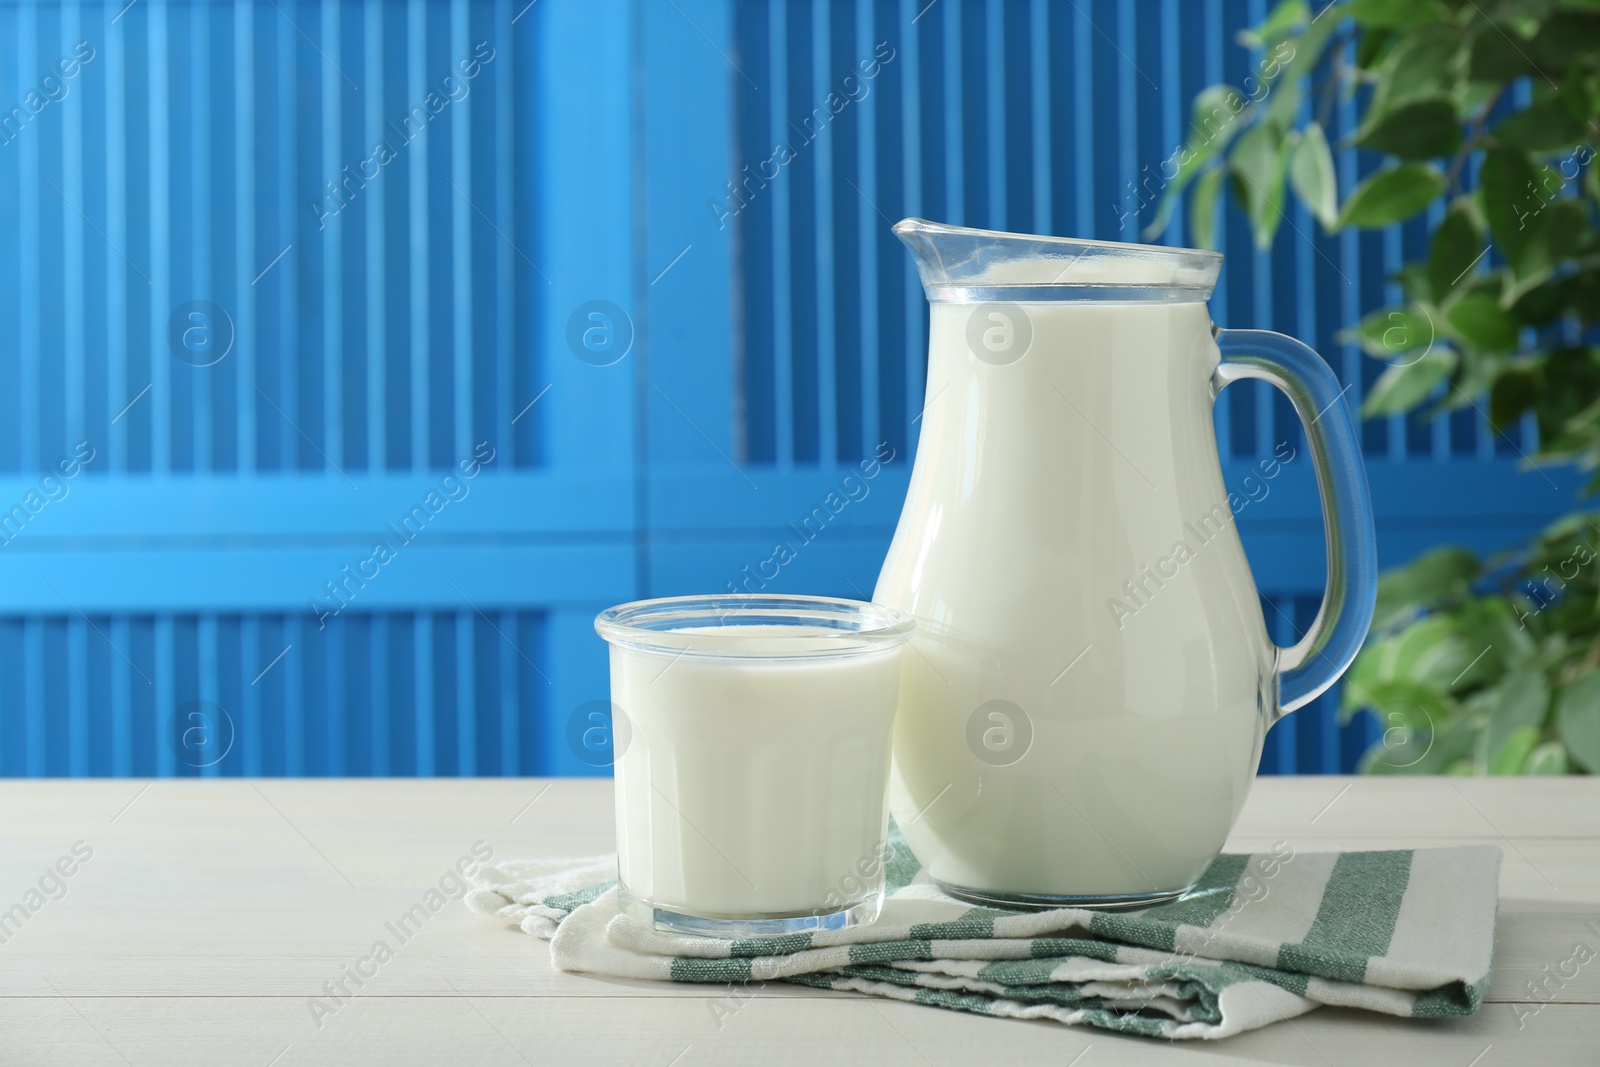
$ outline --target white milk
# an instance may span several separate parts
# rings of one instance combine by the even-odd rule
[[[627,719],[615,768],[620,879],[634,897],[692,915],[745,917],[823,914],[839,911],[874,895],[887,821],[886,790],[901,648],[828,658],[778,658],[797,649],[797,638],[783,635],[771,641],[772,658],[727,658],[642,652],[613,644],[611,652],[612,699]],[[697,629],[696,651],[714,651],[719,635],[743,635],[742,651],[760,653],[747,639],[769,631],[793,636],[796,627],[751,625]],[[835,644],[819,629],[816,649]]]
[[[1150,894],[1184,889],[1222,847],[1252,780],[1274,699],[1274,651],[1229,509],[1215,444],[1209,379],[1219,360],[1205,304],[1029,304],[1032,346],[1017,362],[993,366],[969,349],[968,321],[976,305],[932,304],[928,400],[907,501],[874,600],[913,613],[919,626],[906,655],[891,784],[891,809],[917,855],[939,881],[981,893],[1079,896]],[[975,708],[997,699],[1000,719],[981,712],[977,748],[968,739]],[[1143,582],[1146,591],[1134,600],[1123,582]],[[1031,747],[1012,760],[1031,724]]]

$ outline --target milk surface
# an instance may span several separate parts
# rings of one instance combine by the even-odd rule
[[[1067,896],[1136,895],[1185,889],[1219,851],[1244,801],[1275,704],[1275,651],[1229,510],[1214,438],[1210,378],[1219,361],[1205,304],[1024,304],[1033,339],[1024,356],[1006,364],[978,359],[970,345],[969,321],[981,305],[933,303],[927,402],[909,496],[873,599],[914,614],[919,626],[907,654],[894,742],[891,807],[917,856],[942,883],[983,892]]]
[[[713,651],[725,637],[738,637],[741,658],[646,653],[613,644],[611,652],[612,699],[628,719],[615,768],[620,880],[634,896],[662,907],[710,917],[821,914],[839,911],[872,895],[878,880],[862,873],[879,869],[888,816],[885,798],[901,648],[827,658],[785,658],[803,646],[819,652],[835,644],[820,627],[813,638],[794,638],[795,626],[730,625],[696,630],[696,652]]]

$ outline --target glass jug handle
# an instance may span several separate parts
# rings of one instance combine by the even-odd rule
[[[1278,649],[1280,715],[1309,703],[1333,684],[1353,660],[1365,638],[1374,610],[1377,575],[1375,530],[1367,478],[1354,426],[1340,401],[1344,393],[1330,367],[1314,350],[1294,338],[1270,331],[1213,328],[1222,361],[1213,375],[1213,397],[1231,381],[1254,377],[1271,383],[1287,395],[1302,423],[1312,455],[1327,532],[1327,580],[1321,608],[1304,637],[1292,647]]]

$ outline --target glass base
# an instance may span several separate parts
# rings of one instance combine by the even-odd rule
[[[1136,894],[1087,895],[1062,895],[1011,893],[966,888],[941,881],[935,881],[942,891],[954,897],[977,905],[1017,910],[1047,910],[1072,908],[1108,911],[1141,909],[1172,902],[1182,898],[1193,889],[1193,884],[1176,890]]]
[[[881,890],[870,897],[851,904],[841,910],[795,914],[763,914],[740,916],[694,914],[677,907],[663,906],[634,895],[620,881],[618,887],[619,903],[622,911],[650,925],[658,933],[729,939],[773,937],[827,930],[836,930],[874,922],[881,912],[883,897]]]

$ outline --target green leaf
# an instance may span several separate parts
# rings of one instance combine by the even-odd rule
[[[1310,13],[1306,0],[1281,0],[1259,25],[1238,33],[1238,41],[1247,48],[1261,49],[1290,34],[1301,24],[1309,21]]]
[[[1451,382],[1449,392],[1442,397],[1438,406],[1440,411],[1455,411],[1477,407],[1477,399],[1488,393],[1494,381],[1509,363],[1509,357],[1464,346],[1460,350],[1461,366]]]
[[[1360,183],[1344,203],[1338,223],[1339,227],[1379,228],[1407,218],[1421,211],[1444,190],[1446,184],[1443,174],[1432,165],[1408,163],[1381,170]]]
[[[1490,22],[1479,28],[1471,39],[1467,64],[1468,75],[1472,80],[1497,83],[1509,81],[1534,72],[1533,65],[1527,54],[1527,42],[1520,41],[1514,28]]]
[[[1522,769],[1523,773],[1529,775],[1564,775],[1569,773],[1569,764],[1565,748],[1560,741],[1549,741],[1537,746],[1528,757]]]
[[[1501,305],[1509,309],[1518,306],[1525,296],[1540,289],[1554,279],[1554,266],[1545,266],[1525,276],[1518,277],[1513,273],[1508,276],[1502,275],[1503,288],[1500,298]],[[1548,257],[1549,251],[1546,245],[1540,253]]]
[[[1361,413],[1364,418],[1408,412],[1428,399],[1438,385],[1450,378],[1458,363],[1457,353],[1446,349],[1434,349],[1420,357],[1390,364],[1374,383],[1363,404]]]
[[[1341,331],[1337,337],[1341,342],[1358,341],[1366,354],[1379,358],[1392,359],[1414,348],[1431,345],[1436,335],[1431,312],[1426,305],[1414,304],[1401,308],[1382,308],[1366,315],[1353,331]]]
[[[1422,160],[1451,155],[1462,142],[1461,123],[1451,102],[1441,97],[1407,103],[1369,119],[1354,135],[1352,143],[1371,150],[1389,153],[1407,160]]]
[[[1513,287],[1519,290],[1517,297],[1507,308],[1523,325],[1538,326],[1547,325],[1569,309],[1580,296],[1583,281],[1576,273],[1559,277],[1552,276],[1536,286],[1518,285],[1507,278],[1502,278],[1502,289]],[[1583,314],[1573,307],[1573,312],[1583,318]],[[1504,294],[1500,302],[1505,305]]]
[[[1519,364],[1506,369],[1495,379],[1490,391],[1490,418],[1492,426],[1498,431],[1502,431],[1516,423],[1526,411],[1533,407],[1539,398],[1542,387],[1542,376],[1538,368],[1529,364]]]
[[[1475,740],[1471,727],[1460,717],[1443,721],[1432,731],[1408,731],[1401,720],[1375,715],[1383,731],[1378,742],[1366,753],[1360,767],[1361,773],[1384,774],[1442,774],[1456,761],[1467,757],[1470,766]]]
[[[1551,96],[1507,117],[1492,128],[1491,132],[1497,141],[1509,147],[1528,152],[1552,151],[1573,146],[1583,141],[1589,135],[1586,126],[1572,115],[1563,99]]]
[[[1593,251],[1598,243],[1591,207],[1585,200],[1575,197],[1557,199],[1545,209],[1542,230],[1546,251],[1552,260],[1578,257]]]
[[[1480,258],[1484,247],[1483,236],[1469,202],[1462,199],[1452,206],[1432,235],[1428,264],[1431,294],[1435,301],[1443,302],[1454,287],[1467,281],[1466,274]]]
[[[1319,123],[1311,122],[1304,130],[1290,157],[1289,179],[1295,193],[1325,229],[1332,230],[1338,215],[1337,182],[1332,155],[1324,132]]]
[[[1276,230],[1281,220],[1285,171],[1285,157],[1282,134],[1271,123],[1258,123],[1240,137],[1230,156],[1230,167],[1237,181],[1236,189],[1245,206],[1257,248],[1264,250],[1270,248]]]
[[[1480,173],[1478,193],[1489,228],[1495,243],[1512,267],[1518,278],[1528,278],[1550,268],[1550,257],[1533,224],[1545,205],[1535,186],[1535,171],[1525,156],[1513,150],[1497,147],[1487,151]]]
[[[1465,116],[1477,116],[1485,112],[1487,108],[1499,95],[1502,87],[1498,83],[1466,80],[1457,81],[1452,97],[1456,105],[1458,113]]]
[[[1516,318],[1501,308],[1499,300],[1485,293],[1476,292],[1467,294],[1452,304],[1445,314],[1446,321],[1454,333],[1464,341],[1486,351],[1507,353],[1514,352],[1518,346],[1519,324]]]
[[[1368,118],[1379,116],[1414,100],[1442,95],[1456,79],[1459,67],[1462,39],[1459,31],[1448,25],[1430,24],[1404,35],[1383,62],[1367,111]]]
[[[1600,51],[1600,14],[1568,10],[1555,10],[1538,26],[1538,31],[1525,48],[1536,73],[1547,71],[1558,73],[1565,72],[1575,64],[1593,64],[1595,54]]]
[[[1188,146],[1201,163],[1220,152],[1244,127],[1245,121],[1243,117],[1248,108],[1248,102],[1242,93],[1232,86],[1219,84],[1207,87],[1197,94],[1192,110]]]
[[[1600,671],[1591,671],[1561,691],[1556,703],[1556,723],[1559,734],[1574,761],[1592,774],[1600,773]]]
[[[1545,452],[1560,451],[1562,434],[1568,429],[1569,421],[1580,415],[1600,394],[1600,366],[1595,350],[1584,346],[1573,346],[1552,349],[1539,366],[1541,388],[1534,406],[1542,446]]]
[[[1384,58],[1386,48],[1397,34],[1397,30],[1381,27],[1368,27],[1357,37],[1356,46],[1355,67],[1361,71],[1372,71]]]
[[[1446,617],[1431,616],[1413,623],[1397,633],[1369,642],[1359,654],[1346,679],[1343,700],[1350,709],[1369,706],[1394,685],[1418,686],[1431,691],[1441,700],[1452,680],[1461,674],[1478,650],[1469,653],[1452,621]],[[1401,694],[1408,700],[1419,703],[1421,699],[1408,692]]]
[[[1219,195],[1228,172],[1224,167],[1215,167],[1202,174],[1196,183],[1190,206],[1190,223],[1192,236],[1197,247],[1211,249],[1216,248],[1214,228]]]
[[[1320,63],[1324,50],[1340,23],[1338,18],[1323,19],[1315,17],[1311,24],[1301,33],[1280,43],[1264,63],[1264,72],[1271,75],[1276,65],[1282,65],[1282,75],[1285,80],[1296,80],[1308,73]]]
[[[1143,232],[1148,239],[1163,232],[1184,189],[1228,144],[1251,121],[1248,102],[1238,90],[1228,85],[1212,85],[1198,93],[1193,104],[1188,142],[1175,156],[1176,170],[1164,189],[1154,220]]]
[[[1549,688],[1543,675],[1539,670],[1525,669],[1511,673],[1498,687],[1498,696],[1490,712],[1485,732],[1487,761],[1492,765],[1501,759],[1502,751],[1515,734],[1524,730],[1532,731],[1536,743],[1539,728],[1543,725],[1549,705]],[[1534,745],[1529,742],[1522,754],[1523,759]]]
[[[1431,290],[1425,263],[1419,261],[1403,264],[1392,275],[1394,281],[1399,284],[1403,293],[1408,300],[1419,305],[1430,302]]]
[[[1537,662],[1538,643],[1519,620],[1510,602],[1501,595],[1487,595],[1468,599],[1450,611],[1466,647],[1484,650],[1452,683],[1452,691],[1465,692],[1486,684],[1520,668],[1543,668],[1544,664]]]
[[[1289,131],[1295,126],[1301,100],[1300,79],[1285,77],[1271,84],[1271,92],[1265,101],[1266,111],[1265,121],[1272,123],[1281,131]],[[1293,46],[1286,42],[1277,47],[1284,50]]]
[[[1437,0],[1351,0],[1340,7],[1338,14],[1343,14],[1369,28],[1388,28],[1412,26],[1445,21],[1450,18],[1450,10]]]
[[[1371,631],[1380,633],[1399,623],[1419,608],[1431,607],[1446,597],[1463,597],[1480,572],[1478,557],[1468,549],[1449,546],[1429,551],[1407,565],[1386,572],[1380,576]]]
[[[1488,774],[1493,775],[1514,775],[1523,773],[1525,765],[1532,751],[1539,741],[1539,731],[1532,728],[1522,728],[1512,733],[1496,751],[1488,767]]]

